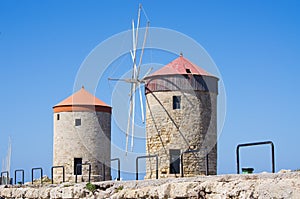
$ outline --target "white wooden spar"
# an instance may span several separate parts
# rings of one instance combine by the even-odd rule
[[[129,95],[130,102],[129,106],[127,126],[126,133],[126,156],[128,152],[129,135],[131,130],[131,151],[133,151],[134,143],[135,120],[135,92],[138,87],[139,91],[140,105],[141,108],[142,122],[145,123],[144,109],[142,101],[142,91],[140,85],[144,83],[143,79],[146,76],[151,72],[152,68],[149,69],[143,78],[139,78],[141,65],[142,65],[142,59],[144,52],[144,50],[146,43],[148,33],[148,29],[150,25],[150,23],[146,14],[144,12],[146,19],[147,17],[147,24],[145,32],[138,65],[137,64],[137,52],[139,36],[140,21],[141,15],[142,5],[140,4],[139,6],[137,24],[135,28],[135,24],[133,19],[132,21],[132,50],[130,50],[130,52],[133,64],[133,68],[131,76],[131,79],[117,79],[109,78],[109,80],[118,81],[123,81],[131,84],[131,87]]]

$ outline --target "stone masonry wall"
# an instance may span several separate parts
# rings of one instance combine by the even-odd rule
[[[82,163],[91,163],[92,168],[91,177],[92,181],[98,181],[102,180],[102,163],[106,162],[109,166],[110,162],[110,158],[111,122],[111,114],[104,112],[62,112],[58,113],[54,113],[54,133],[53,156],[53,166],[65,166],[66,180],[72,182],[75,180],[74,169],[74,158],[82,158]],[[88,181],[88,166],[82,166],[82,175],[78,177],[78,181]],[[62,169],[54,169],[54,179],[57,183],[62,181]],[[106,173],[106,179],[111,179],[110,170],[107,165],[105,173]],[[81,119],[81,126],[75,126],[75,119]],[[59,114],[59,120],[57,120],[57,114]]]
[[[180,149],[182,152],[190,148],[194,150],[199,149],[203,150],[199,153],[194,153],[184,154],[183,158],[184,166],[184,176],[193,176],[201,174],[205,175],[205,158],[206,152],[202,149],[207,149],[209,162],[209,174],[216,174],[217,162],[217,117],[216,113],[217,99],[217,94],[199,91],[193,91],[189,92],[185,91],[165,91],[159,92],[148,93],[146,96],[146,152],[149,154],[159,154],[159,178],[164,177],[175,177],[175,174],[170,174],[170,158],[169,149]],[[155,159],[146,159],[146,179],[155,178]],[[181,96],[181,108],[173,110],[173,96]]]
[[[284,173],[271,174],[267,173],[263,174],[235,175],[209,176],[202,176],[186,178],[174,178],[170,179],[166,178],[157,180],[131,181],[117,182],[110,181],[93,183],[95,186],[95,190],[88,190],[85,183],[78,184],[66,183],[58,185],[30,186],[0,186],[0,199],[11,199],[15,198],[22,199],[33,199],[37,198],[44,199],[65,199],[70,198],[81,199],[122,198],[126,199],[133,198],[149,198],[190,199],[228,199],[268,199],[273,198],[296,199],[300,198],[300,172],[288,172]]]

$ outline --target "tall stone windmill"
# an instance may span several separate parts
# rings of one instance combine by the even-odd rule
[[[143,83],[145,85],[146,111],[146,151],[147,155],[158,155],[159,163],[159,177],[168,177],[180,175],[181,169],[188,176],[202,175],[206,173],[206,165],[205,157],[208,156],[208,174],[216,174],[217,168],[217,109],[218,79],[204,70],[192,63],[181,55],[175,60],[159,70],[148,76],[150,69],[142,79],[140,76],[141,64],[148,30],[149,22],[145,32],[143,44],[141,50],[139,62],[137,60],[137,53],[141,5],[140,7],[136,29],[133,21],[132,26],[132,34],[133,49],[130,53],[133,62],[132,75],[131,79],[109,79],[112,80],[123,81],[131,84],[130,97],[130,104],[127,129],[126,134],[126,154],[128,147],[128,138],[130,130],[131,132],[131,149],[133,149],[135,113],[135,92],[138,88],[141,105],[141,112],[143,117],[144,108],[140,88]],[[156,162],[151,159],[147,159],[146,164],[146,178],[154,178],[156,173],[155,168]],[[192,150],[201,152],[184,153]],[[181,154],[183,158],[180,165],[180,158]]]
[[[180,175],[182,169],[186,176],[202,175],[206,173],[206,155],[208,155],[208,162],[209,174],[216,174],[217,170],[217,109],[218,79],[205,71],[188,60],[181,55],[173,61],[144,79],[145,83],[146,97],[146,152],[150,155],[158,155],[159,159],[159,177],[172,177]],[[155,160],[149,159],[146,162],[146,178],[155,178]],[[199,153],[187,153],[183,155],[182,165],[180,162],[180,155],[189,150],[194,151],[199,150]]]

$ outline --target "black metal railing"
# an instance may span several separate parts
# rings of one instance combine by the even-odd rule
[[[239,149],[242,147],[255,146],[259,145],[263,145],[270,144],[271,145],[271,149],[272,165],[272,173],[275,173],[275,160],[274,145],[272,141],[266,141],[262,142],[257,142],[251,143],[239,144],[236,149],[236,153],[237,172],[238,175],[240,172],[240,166]]]
[[[138,160],[141,159],[150,158],[154,158],[155,156],[156,160],[156,179],[158,179],[158,155],[149,155],[145,156],[140,156],[136,158],[136,180],[138,180]]]
[[[106,163],[102,163],[102,180],[105,181],[106,179],[106,172],[105,174],[106,168]]]
[[[62,174],[63,176],[63,182],[65,182],[65,167],[63,166],[52,166],[51,169],[51,174],[52,184],[54,184],[54,177],[53,173],[54,169],[58,168],[62,168],[63,172]]]
[[[117,181],[120,181],[120,158],[115,158],[111,159],[111,163],[113,161],[117,161],[118,163],[118,174]],[[103,177],[103,181],[107,180],[106,179],[105,171],[106,167],[104,162],[103,164],[103,172],[102,170]]]
[[[14,184],[17,184],[17,172],[21,172],[22,176],[21,180],[22,178],[21,185],[24,184],[24,170],[22,169],[17,169],[16,171],[15,169],[14,176]]]
[[[88,169],[89,167],[88,176],[88,182],[92,181],[91,180],[91,164],[89,163],[85,163],[83,164],[78,164],[76,165],[75,176],[75,183],[77,183],[77,176],[79,174],[77,174],[80,166],[81,167],[84,165],[88,165],[89,166]]]
[[[111,158],[111,163],[113,161],[117,161],[118,163],[118,175],[117,180],[120,181],[120,175],[121,177],[120,170],[120,158],[113,158],[112,160]]]
[[[189,150],[182,152],[180,156],[181,168],[180,167],[181,171],[181,177],[184,177],[184,171],[183,164],[184,166],[183,161],[184,163],[183,159],[183,155],[189,153],[199,153],[201,151],[205,151],[206,155],[205,157],[206,171],[206,175],[209,175],[209,165],[208,154],[206,149],[204,150],[199,149],[197,150]]]
[[[39,183],[43,184],[43,169],[40,167],[36,168],[32,168],[31,175],[32,179],[31,177],[32,183],[33,185],[34,183],[34,171],[36,170],[40,170],[41,182]]]
[[[9,171],[5,171],[1,172],[1,186],[3,184],[8,185],[6,184],[10,184]],[[6,174],[6,180],[4,180],[4,178],[3,174]]]

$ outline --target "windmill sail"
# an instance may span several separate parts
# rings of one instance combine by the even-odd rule
[[[113,79],[109,78],[109,80],[126,82],[131,84],[130,95],[129,93],[130,101],[128,113],[128,117],[126,133],[126,155],[128,151],[129,139],[130,131],[131,133],[131,151],[133,151],[134,144],[135,120],[135,109],[136,95],[135,93],[138,88],[140,103],[141,110],[142,120],[144,124],[145,119],[144,112],[144,108],[142,102],[142,95],[141,84],[143,84],[144,83],[143,78],[140,78],[140,74],[143,57],[144,53],[144,49],[146,44],[148,33],[148,31],[150,24],[149,20],[144,10],[143,9],[141,3],[139,6],[137,23],[136,26],[134,20],[132,20],[132,49],[130,52],[131,58],[133,63],[132,67],[132,71],[131,78],[129,79]],[[142,10],[147,20],[146,29],[143,37],[143,41],[141,51],[139,58],[138,59],[137,52],[139,37],[139,31],[141,20],[141,12]]]

